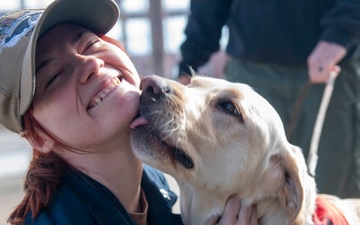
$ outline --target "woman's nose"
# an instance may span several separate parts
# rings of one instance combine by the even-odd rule
[[[81,83],[85,83],[91,76],[95,75],[99,75],[100,71],[100,70],[104,65],[104,61],[94,56],[88,56],[78,55],[75,63],[75,67],[79,67],[80,81]]]

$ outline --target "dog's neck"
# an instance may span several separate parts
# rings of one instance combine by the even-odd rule
[[[182,219],[185,225],[196,225],[194,224],[203,225],[210,218],[214,218],[220,217],[224,209],[227,197],[221,196],[217,193],[212,192],[206,189],[197,189],[185,183],[178,182],[180,189],[180,199],[181,213]]]
[[[315,187],[309,187],[304,190],[304,198],[303,205],[298,215],[292,215],[291,211],[284,209],[280,202],[281,200],[276,196],[261,197],[257,194],[253,196],[245,196],[241,194],[244,192],[237,193],[242,197],[242,206],[250,206],[254,203],[257,207],[257,214],[260,225],[264,224],[269,225],[289,224],[296,225],[308,225],[312,224],[312,216],[315,210],[315,199],[316,193],[313,191],[316,190],[314,181],[309,183]],[[224,210],[226,202],[230,196],[221,194],[212,190],[201,188],[197,189],[186,183],[178,181],[179,185],[181,198],[180,199],[182,219],[185,225],[204,224],[210,218],[220,218]],[[309,176],[305,179],[314,179]],[[188,194],[181,194],[185,192]]]

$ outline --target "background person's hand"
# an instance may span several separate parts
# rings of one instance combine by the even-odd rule
[[[184,85],[186,85],[190,84],[191,80],[191,79],[192,78],[187,75],[180,75],[178,79],[178,83],[179,82]]]
[[[335,72],[337,75],[340,71],[340,67],[336,65],[345,57],[347,51],[345,47],[337,44],[324,41],[320,41],[316,46],[308,58],[307,62],[308,64],[308,68],[309,78],[312,83],[325,83],[329,80],[330,72]]]
[[[229,198],[225,206],[224,212],[221,218],[211,218],[204,224],[207,225],[257,225],[258,223],[257,219],[256,208],[255,206],[251,206],[247,207],[241,205],[241,201],[238,196],[234,195]]]

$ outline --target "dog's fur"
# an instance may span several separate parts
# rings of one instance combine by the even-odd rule
[[[142,91],[140,112],[142,116],[134,120],[132,140],[134,152],[144,162],[161,170],[173,176],[179,184],[181,198],[180,202],[183,221],[187,225],[202,225],[209,217],[222,215],[227,199],[232,195],[237,194],[242,200],[242,204],[247,205],[256,204],[259,224],[273,225],[294,224],[313,224],[312,217],[315,209],[316,187],[315,181],[308,173],[304,158],[300,149],[290,144],[286,139],[282,123],[277,113],[270,104],[247,85],[238,83],[231,83],[224,80],[197,76],[193,78],[191,84],[187,86],[182,85],[174,81],[150,75],[142,80]],[[342,211],[350,224],[360,224],[360,200],[341,200],[333,196],[326,196]],[[144,116],[149,124],[144,121]]]

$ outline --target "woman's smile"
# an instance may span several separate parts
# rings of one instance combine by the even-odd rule
[[[108,95],[112,90],[114,90],[117,85],[121,84],[121,79],[120,81],[119,77],[114,77],[107,83],[106,84],[96,95],[90,102],[90,103],[88,106],[88,110],[89,110],[95,107],[101,103]]]

